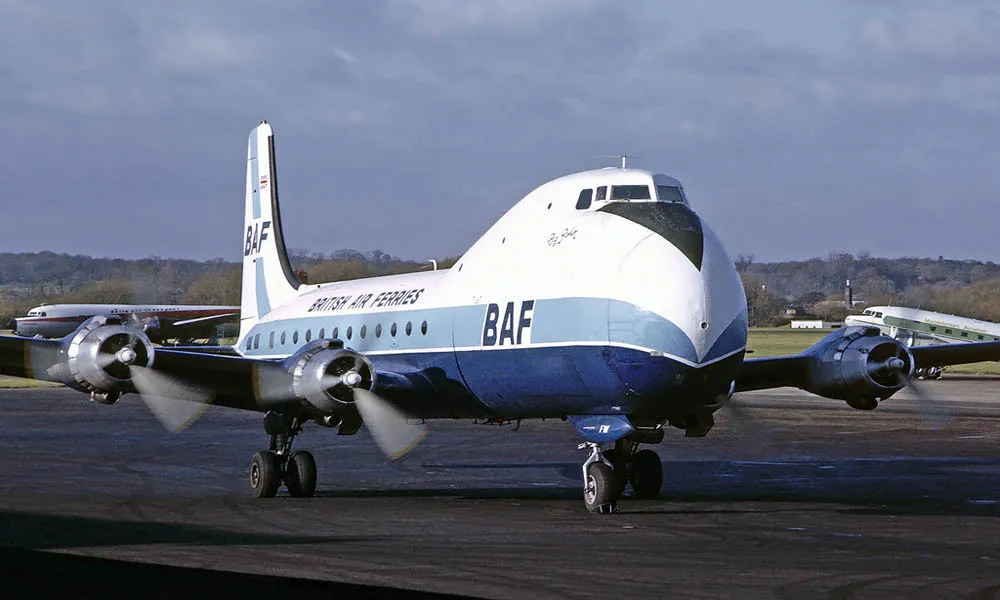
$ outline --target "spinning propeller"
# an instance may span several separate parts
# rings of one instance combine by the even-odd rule
[[[923,424],[933,430],[941,430],[951,422],[953,412],[947,407],[929,395],[922,385],[917,384],[917,378],[911,371],[906,349],[900,345],[895,345],[894,354],[880,361],[872,361],[869,365],[869,374],[873,380],[882,385],[889,387],[908,387],[916,398],[917,409]]]
[[[191,425],[206,410],[212,399],[212,392],[142,365],[147,363],[146,347],[141,337],[134,333],[115,335],[103,345],[97,355],[97,364],[111,375],[120,379],[130,379],[140,397],[154,415],[167,430],[178,432]]]
[[[340,402],[354,405],[381,451],[391,460],[398,459],[414,448],[426,434],[426,426],[421,423],[410,422],[407,415],[387,400],[370,390],[373,374],[368,363],[361,357],[353,353],[346,353],[327,365],[325,372],[317,378],[303,378],[295,383],[295,397],[310,399],[330,395]],[[261,377],[261,397],[264,404],[280,404],[288,401],[287,386],[278,394],[271,390],[277,390],[277,386],[269,386],[269,390],[262,385],[271,377]]]

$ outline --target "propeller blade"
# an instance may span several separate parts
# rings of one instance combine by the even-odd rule
[[[116,354],[102,352],[97,355],[97,365],[103,369],[118,361]]]
[[[355,404],[364,422],[382,452],[391,459],[398,459],[411,450],[426,436],[426,427],[422,424],[408,422],[406,415],[400,411],[387,401],[371,391],[361,388],[354,388],[353,393]]]
[[[908,382],[909,387],[916,397],[917,406],[922,422],[931,429],[937,431],[941,430],[949,425],[953,417],[953,411],[948,407],[930,396],[924,386],[916,383],[916,379],[912,378]]]
[[[727,420],[731,425],[731,431],[740,438],[738,445],[749,451],[759,451],[770,445],[773,439],[773,428],[763,423],[748,410],[747,406],[736,399],[735,395],[726,400],[719,412],[727,415]]]
[[[164,427],[170,431],[179,432],[193,424],[207,409],[212,399],[211,392],[194,385],[182,381],[149,368],[134,365],[129,368],[133,383],[143,401]]]

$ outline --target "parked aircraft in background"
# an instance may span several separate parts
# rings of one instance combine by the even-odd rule
[[[692,210],[678,179],[625,167],[573,173],[541,185],[513,206],[449,269],[315,285],[303,284],[289,266],[280,219],[271,127],[263,122],[250,133],[247,162],[240,335],[229,355],[151,346],[147,335],[114,316],[96,316],[59,341],[0,336],[0,373],[63,382],[108,405],[137,391],[168,428],[184,427],[208,404],[261,411],[270,446],[254,455],[249,470],[250,485],[257,497],[274,496],[283,483],[292,496],[311,496],[316,487],[316,464],[310,452],[292,452],[292,442],[310,421],[352,435],[364,424],[381,450],[392,458],[410,449],[424,434],[424,420],[438,418],[507,420],[546,418],[567,420],[579,432],[588,455],[581,468],[584,503],[591,512],[613,512],[627,483],[637,499],[657,496],[664,475],[658,454],[639,445],[661,443],[666,425],[684,430],[687,436],[704,436],[714,425],[713,413],[726,405],[734,392],[792,386],[869,411],[909,384],[914,368],[1000,358],[1000,342],[909,347],[871,327],[839,328],[799,355],[746,360],[747,301],[733,261],[706,223]],[[342,212],[348,222],[357,207],[345,205]]]
[[[905,307],[887,306],[876,306],[867,308],[860,315],[848,315],[845,319],[845,326],[867,326],[878,327],[882,334],[905,342],[909,346],[916,346],[922,342],[943,343],[958,343],[992,341],[1000,341],[1000,323],[991,322],[967,318],[949,314]],[[932,366],[918,371],[918,376],[934,379],[939,378],[943,369],[939,366]]]
[[[186,341],[205,338],[216,338],[219,325],[239,323],[240,306],[180,305],[80,304],[44,304],[28,311],[27,316],[14,318],[9,325],[15,334],[26,337],[41,336],[47,338],[61,338],[74,331],[80,324],[97,315],[120,317],[124,321],[141,329],[153,342],[162,342],[169,339]]]

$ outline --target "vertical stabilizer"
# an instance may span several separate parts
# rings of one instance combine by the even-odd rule
[[[247,167],[245,217],[242,240],[244,256],[243,260],[240,340],[257,320],[263,317],[276,307],[296,297],[300,282],[291,268],[283,238],[278,200],[273,135],[271,127],[265,121],[252,130],[249,137]]]

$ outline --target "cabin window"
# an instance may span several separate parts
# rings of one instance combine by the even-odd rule
[[[984,336],[983,335],[979,335],[977,336],[978,340],[984,340]]]
[[[306,342],[310,342],[312,337],[311,330],[312,329],[307,329],[307,330],[305,334],[305,340]]]
[[[253,347],[255,349],[259,349],[260,335],[259,333],[254,336]]]
[[[421,325],[421,333],[425,335],[426,335],[428,327],[427,321],[423,321]]]
[[[360,336],[363,340],[366,336],[367,331],[367,327],[366,325],[362,325],[360,331]]]
[[[936,332],[937,328],[936,326],[930,326],[930,331],[932,332]]]
[[[282,330],[280,337],[280,341],[281,345],[285,345],[286,343],[286,332]]]
[[[297,330],[293,332],[292,340],[293,344],[297,344],[298,340],[298,332]]]
[[[393,322],[390,329],[390,333],[392,337],[395,337],[397,333],[397,323]]]
[[[968,337],[968,333],[964,331],[962,332],[961,333],[961,337],[966,338]]]
[[[252,347],[253,338],[252,336],[248,336],[246,340],[245,346],[245,350],[249,351]]]
[[[352,337],[352,326],[347,327],[346,336],[349,341]]]
[[[681,203],[685,203],[683,195],[679,187],[663,185],[657,185],[656,188],[658,200],[662,202]]]
[[[408,321],[405,327],[405,331],[407,336],[411,335],[412,329],[412,323]]]
[[[269,335],[269,349],[273,349],[274,347],[274,333],[272,330]]]
[[[945,334],[951,334],[953,333],[952,329],[945,329]]]
[[[339,337],[339,329],[338,327],[334,327],[332,331],[332,336],[335,340],[336,339]]]
[[[325,328],[321,328],[318,333],[318,339],[323,339],[325,336]]]
[[[375,334],[376,338],[380,338],[382,331],[382,326],[381,324],[377,324],[375,330]]]
[[[599,186],[596,191],[596,196],[595,201],[601,201],[606,200],[607,194],[607,186]]]
[[[646,200],[650,199],[650,191],[648,185],[623,185],[619,186],[613,186],[611,190],[611,200]]]
[[[587,209],[591,206],[593,191],[592,189],[585,189],[580,192],[576,205],[576,209],[580,210]]]

